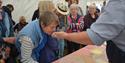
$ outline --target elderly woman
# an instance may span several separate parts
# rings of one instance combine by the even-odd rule
[[[39,20],[33,21],[30,23],[20,31],[17,39],[18,42],[17,43],[18,46],[17,47],[19,48],[21,55],[21,62],[24,63],[38,63],[40,56],[40,52],[44,50],[41,49],[43,49],[49,38],[49,34],[50,36],[55,30],[58,24],[58,18],[54,13],[50,12],[47,11],[47,12],[42,13]]]
[[[52,14],[51,10],[54,10],[54,6],[52,2],[53,1],[40,1],[39,6],[39,14],[40,12],[39,16],[40,15],[39,19],[36,20],[31,22],[32,23],[30,23],[20,31],[17,39],[17,46],[19,49],[21,54],[21,62],[24,63],[45,63],[50,62],[55,59],[55,57],[54,53],[57,47],[56,46],[57,44],[55,39],[51,37],[51,34],[55,31],[57,26],[59,22],[57,21],[59,21],[57,16],[53,13]],[[20,44],[19,48],[18,46]]]
[[[85,29],[90,28],[91,24],[92,24],[97,20],[98,16],[98,14],[96,12],[96,6],[95,5],[91,5],[89,6],[88,7],[88,11],[87,15],[84,16],[84,30],[87,30]]]
[[[46,42],[45,47],[43,47],[43,48],[40,52],[40,54],[39,63],[50,63],[55,60],[57,59],[58,55],[57,56],[58,47],[58,43],[56,39],[51,37],[50,35],[47,40],[47,44]],[[55,6],[52,1],[48,0],[44,0],[39,2],[39,7],[38,5],[39,9],[39,15],[43,13],[45,12],[43,11],[49,11],[53,12],[55,10]]]
[[[84,26],[83,16],[80,16],[78,13],[78,5],[76,4],[72,4],[70,7],[70,15],[68,17],[68,27],[67,32],[71,33],[72,32],[79,32],[83,30]],[[68,42],[68,45],[69,53],[73,53],[72,52],[79,49],[80,47],[80,45],[75,43]]]

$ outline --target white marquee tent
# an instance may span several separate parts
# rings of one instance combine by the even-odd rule
[[[27,20],[27,22],[31,21],[32,16],[34,11],[37,9],[39,0],[3,0],[3,5],[9,4],[13,4],[15,9],[14,8],[13,14],[13,18],[17,23],[19,18],[21,16],[25,16]],[[102,0],[80,0],[79,6],[82,8],[83,12],[85,12],[86,4],[95,3],[101,3],[104,1]],[[62,0],[51,0],[55,3],[56,3]],[[86,3],[87,2],[89,3]]]

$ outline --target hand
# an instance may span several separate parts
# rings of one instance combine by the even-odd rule
[[[3,38],[3,39],[5,42],[13,44],[15,41],[15,37],[9,37],[7,38]]]
[[[0,63],[5,63],[4,59],[0,59]]]
[[[81,24],[77,23],[75,24],[78,26]]]
[[[52,35],[52,37],[59,38],[60,39],[64,39],[67,34],[66,32],[54,32]]]

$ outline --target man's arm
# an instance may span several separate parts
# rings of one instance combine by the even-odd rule
[[[88,32],[84,32],[72,33],[59,32],[55,32],[55,34],[54,32],[52,36],[58,38],[64,39],[78,43],[88,45],[93,45],[93,43],[89,37],[87,33]]]

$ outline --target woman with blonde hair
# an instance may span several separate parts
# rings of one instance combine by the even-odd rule
[[[37,20],[35,19],[39,19],[39,15],[45,11],[54,11],[55,9],[55,7],[52,1],[48,0],[44,0],[40,1],[38,5],[38,9],[36,10],[35,11],[32,17],[32,21]]]

